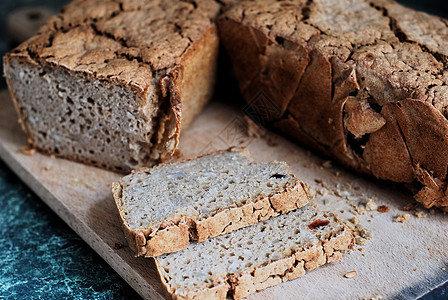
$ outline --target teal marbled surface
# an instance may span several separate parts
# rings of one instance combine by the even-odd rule
[[[0,299],[139,299],[138,294],[59,218],[0,161]]]

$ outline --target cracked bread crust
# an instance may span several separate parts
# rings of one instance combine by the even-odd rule
[[[308,203],[307,186],[293,175],[289,174],[291,178],[282,190],[278,190],[272,195],[261,195],[254,199],[248,199],[233,207],[222,207],[209,215],[199,218],[183,216],[179,217],[171,217],[148,227],[144,229],[136,229],[131,227],[125,216],[125,211],[123,207],[123,184],[120,182],[112,184],[112,193],[120,214],[123,229],[130,248],[134,251],[136,256],[152,257],[181,250],[189,246],[191,241],[201,242],[213,237],[231,232],[240,228],[246,227],[304,206]],[[197,156],[198,157],[160,165],[157,168],[174,163],[180,163],[194,160],[211,154]],[[245,148],[230,148],[230,149],[213,153],[217,154],[225,152],[242,151],[248,153]],[[133,173],[147,171],[142,169]]]
[[[97,1],[75,0],[63,8],[60,14],[49,19],[34,37],[19,46],[10,53],[6,58],[19,57],[30,62],[52,65],[80,72],[87,76],[93,76],[103,79],[108,79],[132,86],[142,91],[148,88],[150,80],[157,77],[153,74],[161,71],[163,76],[172,68],[182,63],[195,42],[202,39],[205,32],[214,26],[213,21],[221,8],[215,1],[199,1],[195,2],[181,1],[168,2],[160,0],[150,1],[129,0],[120,2],[111,0]]]
[[[304,0],[288,1],[262,0],[241,2],[222,16],[218,22],[221,40],[229,53],[244,97],[272,125],[291,137],[309,145],[355,170],[382,179],[403,183],[411,187],[416,199],[427,207],[435,206],[448,211],[447,178],[448,156],[448,86],[448,52],[447,48],[448,24],[446,20],[407,8],[389,0],[355,1]]]
[[[31,145],[45,152],[118,171],[127,172],[131,169],[154,164],[167,159],[173,155],[176,149],[181,128],[188,126],[211,96],[214,84],[218,46],[217,32],[214,20],[220,10],[220,5],[214,1],[141,1],[137,0],[115,1],[95,1],[75,0],[62,9],[60,14],[49,19],[36,35],[6,55],[4,61],[8,84],[23,128],[27,134]],[[61,70],[73,75],[75,79],[80,81],[85,79],[94,83],[98,82],[107,86],[115,86],[135,95],[140,107],[133,109],[141,112],[141,122],[151,122],[152,130],[138,137],[131,149],[122,150],[143,152],[130,159],[139,163],[116,165],[108,165],[107,158],[81,155],[71,150],[59,153],[38,139],[30,124],[31,113],[25,113],[25,102],[33,99],[19,99],[20,87],[15,86],[16,77],[10,73],[15,72],[13,63],[18,63],[20,68],[31,66],[41,69],[41,74],[54,70]],[[108,138],[116,139],[121,137],[112,135]]]

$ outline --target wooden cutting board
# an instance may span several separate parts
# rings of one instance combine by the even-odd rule
[[[183,134],[180,145],[185,157],[235,145],[247,145],[256,161],[284,160],[290,165],[294,173],[318,192],[314,201],[322,210],[336,210],[342,219],[346,220],[355,216],[352,211],[358,202],[373,197],[377,198],[378,205],[387,205],[391,210],[385,214],[374,210],[358,216],[362,225],[371,231],[373,236],[367,243],[346,254],[341,262],[336,262],[311,271],[301,278],[287,282],[252,295],[249,299],[316,299],[320,298],[343,299],[358,299],[379,297],[388,298],[415,298],[448,281],[448,216],[436,210],[433,215],[426,211],[427,218],[417,218],[411,210],[409,222],[403,223],[392,222],[394,218],[404,205],[413,201],[410,195],[399,186],[370,180],[333,165],[307,150],[269,132],[265,132],[262,138],[248,137],[242,110],[219,102],[212,102]],[[92,167],[36,153],[27,156],[21,149],[26,145],[26,139],[19,127],[14,110],[7,91],[2,91],[0,97],[0,156],[18,175],[30,187],[140,294],[147,299],[163,298],[163,290],[151,259],[134,258],[124,239],[110,189],[110,183],[118,179],[120,175]],[[345,279],[344,274],[354,270],[358,276]]]

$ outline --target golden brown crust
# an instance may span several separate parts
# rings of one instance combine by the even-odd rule
[[[448,127],[448,93],[447,82],[448,53],[445,40],[448,35],[448,21],[406,8],[390,0],[358,1],[301,0],[292,2],[286,1],[262,0],[256,2],[242,1],[218,20],[221,38],[229,53],[245,99],[269,121],[274,127],[330,156],[334,157],[347,166],[363,173],[371,174],[378,178],[413,184],[417,189],[416,199],[427,207],[436,206],[448,211],[447,177]],[[260,90],[268,100],[258,104]],[[419,169],[426,169],[427,175],[424,180]],[[239,51],[244,46],[247,51]]]
[[[193,121],[200,111],[196,107],[203,107],[206,99],[210,99],[214,91],[216,78],[208,76],[207,74],[216,74],[218,50],[219,46],[219,40],[216,26],[211,26],[204,34],[204,38],[196,43],[194,49],[188,50],[183,57],[182,64],[186,66],[184,70],[182,80],[179,84],[184,99],[182,105],[182,128],[186,128]]]

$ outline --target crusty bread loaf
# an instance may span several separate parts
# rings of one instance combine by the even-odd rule
[[[175,253],[167,254],[155,258],[158,271],[168,294],[175,299],[224,299],[228,298],[239,299],[245,297],[252,293],[304,275],[305,269],[312,270],[322,265],[342,258],[342,253],[353,244],[353,237],[351,233],[333,214],[317,212],[311,208],[304,207],[296,210],[230,233],[210,239],[201,243],[193,243],[187,248]]]
[[[211,95],[214,86],[218,41],[214,20],[220,9],[218,2],[203,0],[193,1],[89,0],[74,0],[60,14],[49,19],[36,36],[21,45],[5,56],[4,65],[7,82],[23,128],[28,136],[31,145],[45,152],[113,170],[126,172],[132,169],[157,163],[171,156],[176,148],[181,127],[185,128],[199,112]]]
[[[374,175],[375,177],[408,184],[415,193],[415,198],[427,207],[437,206],[448,211],[447,179],[448,159],[448,85],[447,69],[448,63],[448,20],[418,12],[388,0],[313,0],[278,1],[274,0],[242,1],[222,16],[219,21],[220,36],[231,57],[240,88],[246,99],[265,121],[292,137],[313,147],[360,172]]]
[[[218,152],[193,159],[159,166],[151,169],[143,169],[122,178],[119,183],[113,183],[113,194],[119,211],[126,237],[131,248],[135,251],[137,256],[154,256],[179,250],[188,246],[191,239],[200,241],[244,227],[303,206],[309,201],[303,183],[291,174],[285,162],[255,163],[248,157],[244,148]]]

